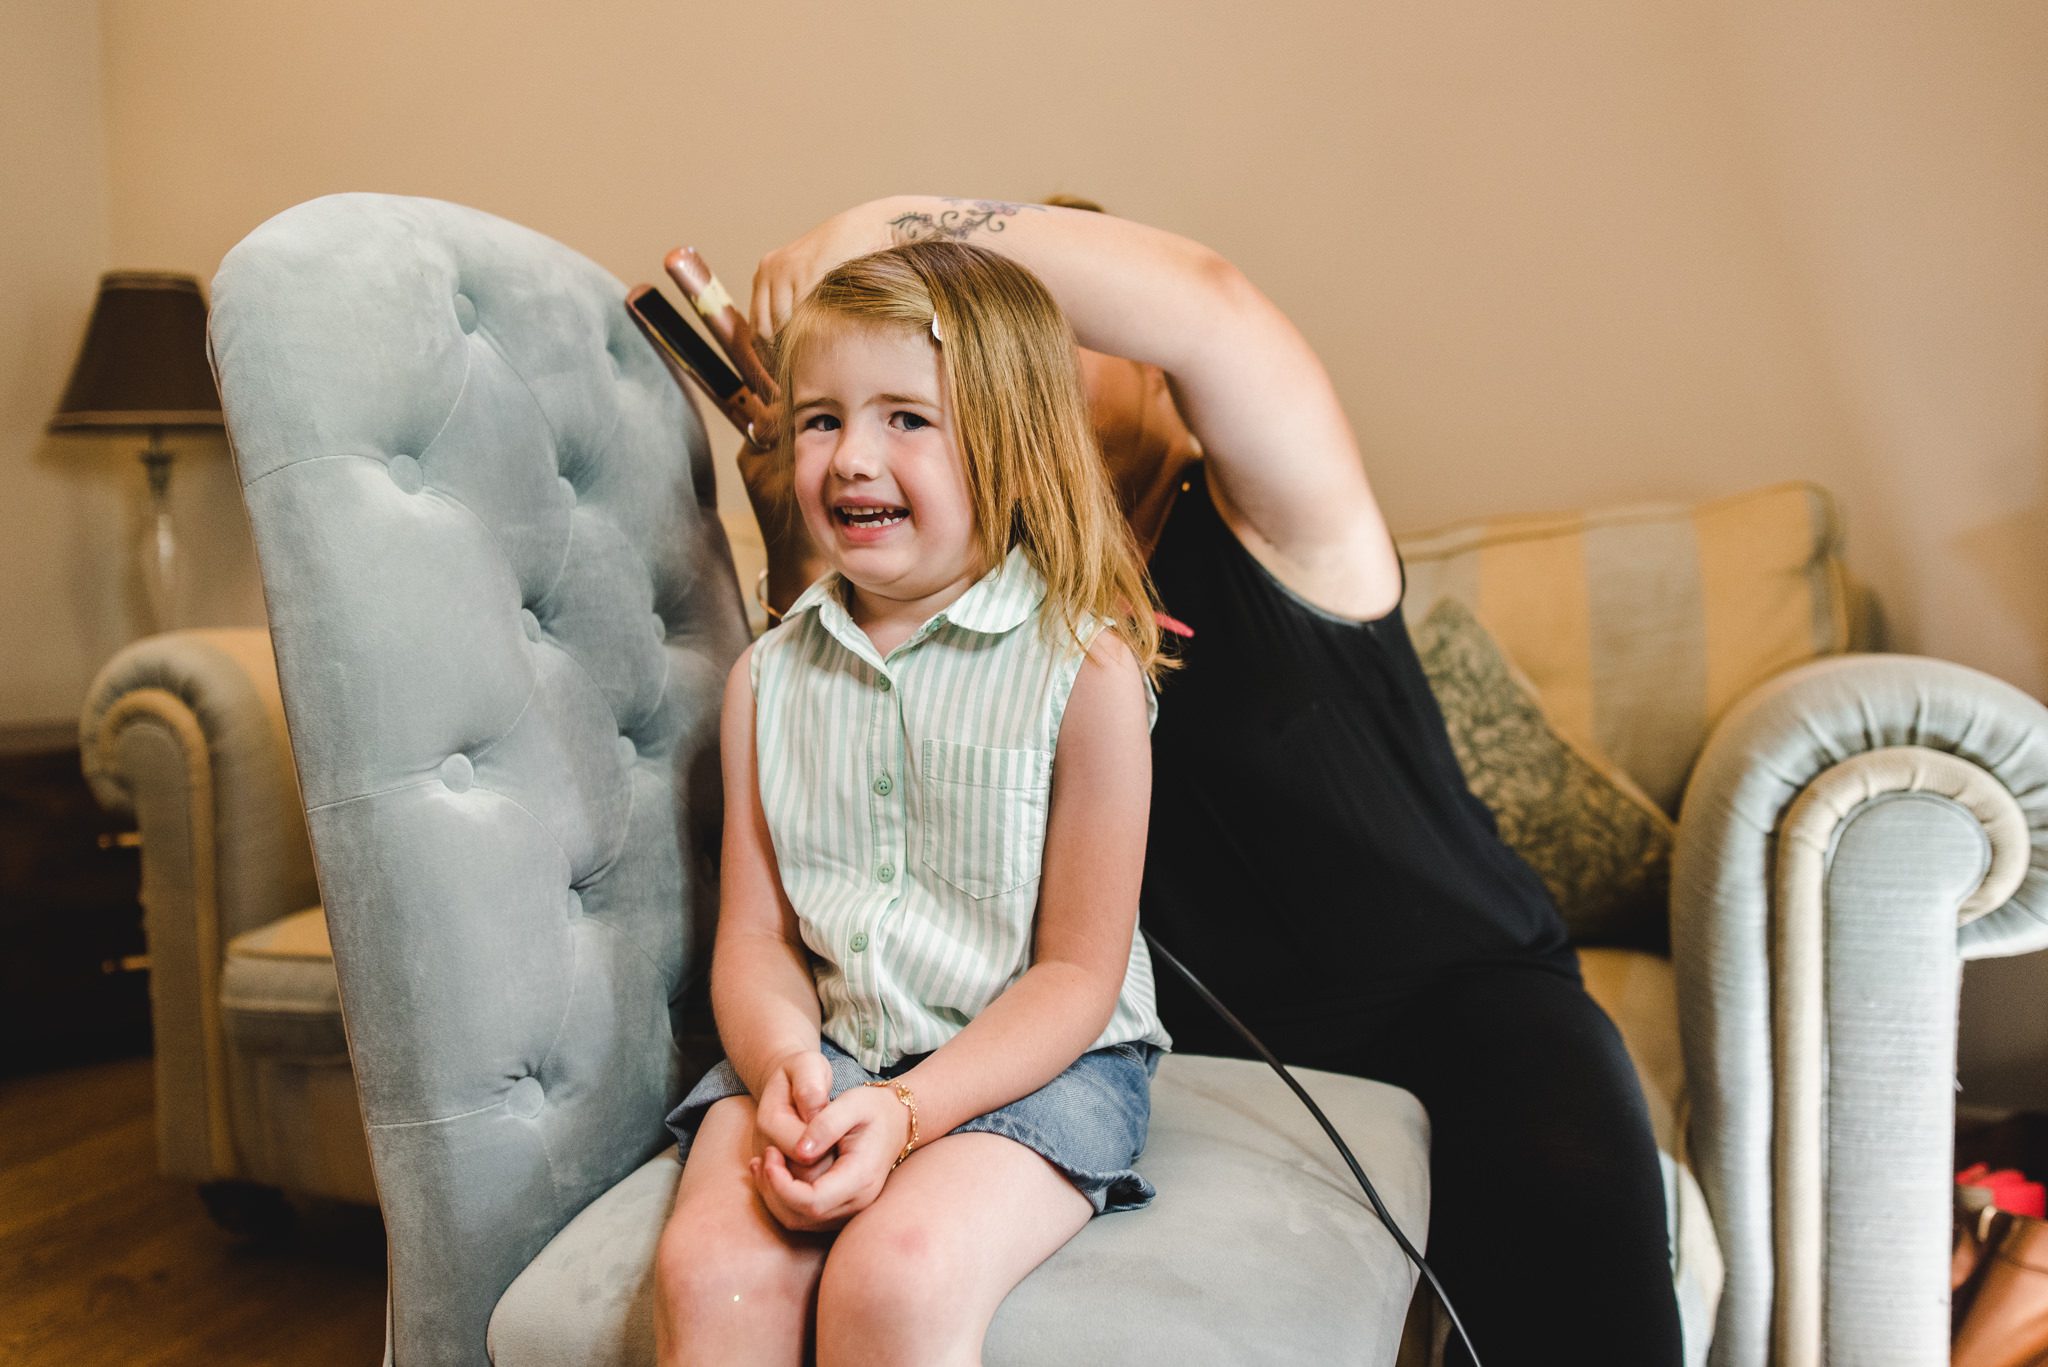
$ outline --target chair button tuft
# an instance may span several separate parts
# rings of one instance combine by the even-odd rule
[[[471,298],[466,293],[457,293],[454,297],[454,313],[459,326],[465,334],[473,333],[477,326],[478,318],[476,306]]]
[[[631,737],[621,734],[617,742],[617,751],[620,764],[624,767],[630,768],[639,759],[639,751]]]
[[[532,1118],[541,1111],[544,1100],[544,1089],[536,1077],[528,1076],[516,1081],[508,1091],[506,1103],[509,1113],[522,1118]]]
[[[445,759],[439,767],[438,773],[441,780],[449,790],[459,793],[467,791],[473,784],[474,772],[472,761],[464,754],[456,753]]]
[[[541,638],[541,628],[535,613],[531,609],[522,608],[520,614],[522,633],[529,642],[538,643]]]
[[[404,492],[410,494],[419,492],[424,487],[424,473],[419,461],[411,455],[402,453],[391,456],[388,466],[388,473],[394,484]]]
[[[573,921],[581,919],[585,913],[581,893],[572,887],[568,892],[565,907],[566,919]]]

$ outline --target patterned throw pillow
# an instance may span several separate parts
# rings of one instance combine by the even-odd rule
[[[1398,538],[1408,574],[1405,612],[1413,624],[1444,597],[1462,600],[1531,684],[1553,729],[1625,774],[1666,811],[1675,815],[1686,780],[1714,722],[1761,681],[1795,664],[1851,647],[1851,592],[1839,556],[1839,525],[1832,499],[1819,487],[1794,481],[1699,503],[1649,503],[1561,513],[1488,517]]]
[[[1532,689],[1465,605],[1448,597],[1438,602],[1414,632],[1414,642],[1443,712],[1453,747],[1473,792],[1494,812],[1501,837],[1537,872],[1559,905],[1575,943],[1663,949],[1668,945],[1667,889],[1674,825],[1625,775],[1574,747],[1546,720]]]

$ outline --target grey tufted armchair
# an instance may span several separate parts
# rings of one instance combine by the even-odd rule
[[[706,967],[719,817],[715,712],[724,675],[746,640],[740,598],[718,521],[705,432],[622,308],[622,284],[561,245],[477,211],[428,200],[342,194],[301,205],[262,225],[226,257],[214,282],[212,351],[259,555],[282,691],[391,1257],[390,1357],[400,1364],[636,1363],[651,1360],[650,1262],[679,1174],[661,1120],[690,1079],[675,1040],[677,1004]],[[988,1343],[989,1362],[1391,1362],[1413,1279],[1320,1135],[1255,1064],[1175,1056],[1160,1070],[1146,1169],[1167,1195],[1144,1215],[1098,1220],[1010,1297]],[[1413,1098],[1370,1081],[1306,1074],[1408,1229],[1426,1225],[1426,1132]]]

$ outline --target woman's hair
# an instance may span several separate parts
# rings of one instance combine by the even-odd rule
[[[1132,534],[1119,510],[1090,421],[1071,326],[1044,285],[1028,269],[993,251],[941,238],[902,244],[842,263],[818,282],[774,338],[775,370],[782,397],[780,458],[792,458],[794,378],[809,352],[848,326],[899,328],[925,337],[936,349],[983,560],[991,568],[1019,545],[1047,584],[1046,629],[1075,633],[1087,619],[1104,618],[1119,632],[1153,680],[1174,663],[1161,655],[1153,592]]]
[[[1041,202],[1049,206],[1071,208],[1101,214],[1108,212],[1099,202],[1084,197],[1063,193],[1055,193],[1044,198]]]

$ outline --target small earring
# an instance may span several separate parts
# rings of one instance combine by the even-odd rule
[[[930,329],[935,342],[942,342],[943,340],[938,319],[935,313],[931,321]]]

